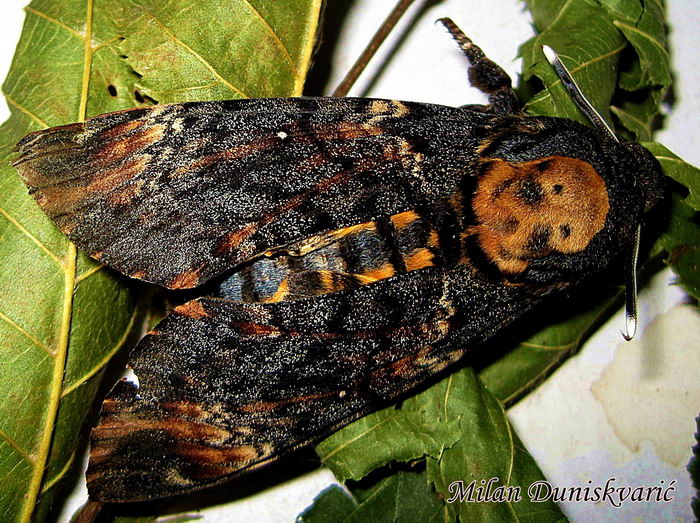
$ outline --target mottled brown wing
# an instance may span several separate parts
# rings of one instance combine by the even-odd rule
[[[383,405],[440,370],[524,312],[536,301],[523,287],[506,286],[480,278],[464,265],[451,269],[433,267],[392,278],[348,292],[318,296],[313,299],[273,303],[244,303],[205,297],[179,307],[142,340],[129,361],[139,385],[122,380],[104,402],[100,424],[92,432],[90,465],[86,475],[91,499],[118,502],[144,500],[184,493],[217,483],[324,436],[343,425]],[[498,303],[499,307],[484,312],[483,302]]]
[[[18,144],[16,166],[41,207],[80,248],[127,275],[172,288],[192,288],[260,252],[309,236],[412,209],[451,194],[475,153],[475,129],[490,117],[476,113],[465,120],[464,109],[384,100],[301,98],[185,103],[119,112],[30,134]]]

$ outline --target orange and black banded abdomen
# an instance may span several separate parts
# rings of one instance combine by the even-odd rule
[[[348,290],[413,271],[453,263],[459,258],[459,238],[454,232],[461,229],[461,218],[456,209],[446,203],[425,213],[413,210],[400,213],[384,218],[324,233],[266,253],[252,261],[228,278],[221,286],[221,294],[231,299],[249,302],[272,302],[293,300]]]

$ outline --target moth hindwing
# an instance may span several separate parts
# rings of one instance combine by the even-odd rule
[[[467,39],[460,42],[474,65],[470,79],[489,96],[489,105],[457,108],[380,99],[297,98],[175,104],[115,113],[29,135],[18,144],[16,165],[40,206],[78,247],[125,274],[177,290],[207,285],[215,292],[179,306],[139,343],[128,362],[139,382],[120,381],[104,402],[100,424],[94,430],[87,480],[91,498],[104,501],[131,501],[175,495],[212,485],[318,439],[362,415],[390,403],[475,348],[552,293],[577,283],[603,268],[628,247],[643,215],[660,197],[661,168],[651,154],[636,144],[616,143],[601,132],[564,119],[522,116],[517,111],[508,76]]]

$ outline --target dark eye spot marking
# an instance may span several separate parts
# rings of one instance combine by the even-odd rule
[[[552,230],[551,227],[543,225],[536,225],[528,240],[526,248],[529,253],[534,255],[541,254],[545,254],[549,249],[549,242]]]
[[[551,166],[552,162],[549,158],[536,164],[536,169],[540,172],[544,172],[548,170]]]
[[[519,225],[519,221],[515,218],[510,218],[501,223],[503,233],[508,235],[512,235],[516,232]]]
[[[561,184],[556,184],[554,185],[553,185],[552,189],[555,194],[561,194],[564,188]]]
[[[541,203],[544,197],[541,185],[533,180],[525,180],[517,191],[517,195],[526,205],[537,205]]]
[[[571,228],[569,224],[559,225],[559,230],[561,234],[562,238],[566,239],[567,238],[571,235]]]
[[[498,184],[492,193],[492,199],[495,200],[499,198],[503,192],[505,192],[513,183],[513,179],[508,179]]]
[[[117,95],[117,90],[115,86],[110,84],[109,86],[108,84],[108,90],[109,94],[113,97],[116,97]]]

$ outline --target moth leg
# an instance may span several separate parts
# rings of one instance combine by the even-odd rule
[[[437,21],[442,23],[460,47],[470,63],[468,74],[471,85],[487,95],[489,102],[488,111],[500,114],[510,114],[519,111],[519,104],[512,87],[511,79],[505,71],[497,64],[488,58],[480,48],[472,42],[450,18],[442,18]]]

